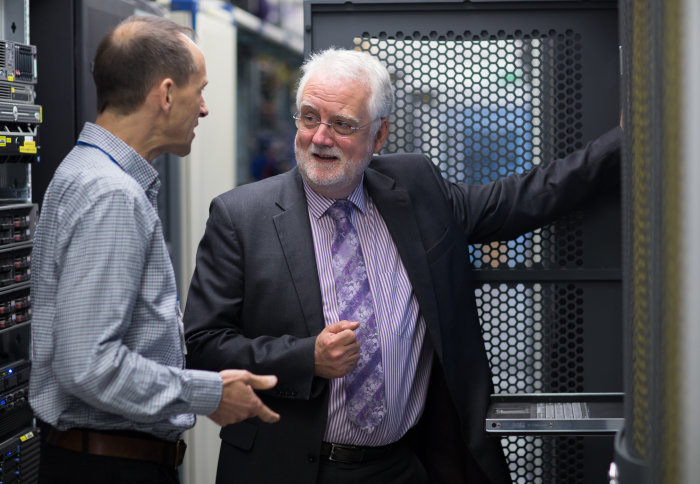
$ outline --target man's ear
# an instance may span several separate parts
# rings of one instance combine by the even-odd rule
[[[174,81],[170,78],[165,78],[156,86],[158,102],[160,107],[164,112],[168,113],[171,108],[173,103],[174,87]]]
[[[373,149],[373,153],[379,153],[388,136],[389,130],[388,118],[381,118],[381,125],[375,137]]]

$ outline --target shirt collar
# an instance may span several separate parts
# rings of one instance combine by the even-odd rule
[[[84,127],[80,134],[78,141],[93,145],[102,150],[111,157],[113,161],[117,164],[128,174],[137,181],[146,193],[150,190],[157,190],[160,184],[157,170],[140,155],[130,146],[109,131],[94,123],[86,122]]]
[[[325,197],[317,193],[307,184],[306,180],[302,177],[305,192],[310,214],[319,220],[325,214],[327,210],[337,199]],[[366,201],[366,196],[364,188],[364,174],[361,181],[347,199],[351,201],[362,213],[365,213],[367,208]]]

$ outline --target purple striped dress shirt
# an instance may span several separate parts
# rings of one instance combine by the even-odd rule
[[[348,420],[345,408],[344,378],[330,380],[330,396],[327,426],[324,437],[325,441],[352,445],[377,446],[388,444],[400,439],[420,418],[424,406],[432,360],[433,350],[429,340],[425,340],[425,324],[405,269],[385,223],[361,182],[349,198],[355,206],[351,220],[359,235],[373,297],[384,366],[387,412],[383,420],[373,433],[364,432]],[[322,296],[325,325],[333,324],[339,320],[333,272],[331,264],[331,247],[334,237],[334,222],[326,212],[334,200],[317,194],[304,182]]]

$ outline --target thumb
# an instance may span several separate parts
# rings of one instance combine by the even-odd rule
[[[353,330],[353,331],[359,327],[359,322],[352,322],[345,320],[331,324],[325,328],[332,333],[339,333],[345,330]]]
[[[259,375],[251,374],[248,383],[251,387],[258,390],[262,390],[269,389],[273,387],[277,384],[277,377],[273,375]]]

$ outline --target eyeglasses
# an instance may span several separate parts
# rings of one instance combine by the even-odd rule
[[[371,124],[371,122],[361,126],[354,126],[346,121],[340,120],[336,120],[329,122],[322,122],[319,117],[311,114],[301,114],[297,112],[293,116],[297,128],[307,131],[316,131],[322,123],[332,129],[337,135],[345,137],[350,136],[359,130]]]

